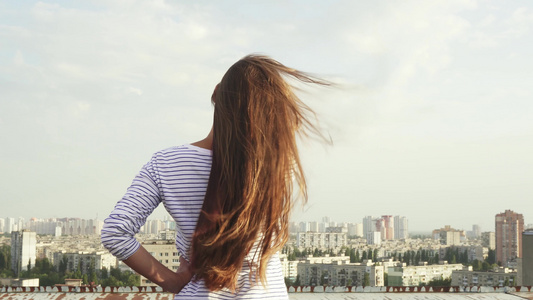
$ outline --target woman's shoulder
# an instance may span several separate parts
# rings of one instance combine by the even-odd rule
[[[149,163],[150,164],[156,166],[160,166],[178,164],[185,162],[202,165],[211,163],[212,155],[211,150],[199,147],[189,144],[183,144],[183,145],[171,147],[161,150],[153,154],[152,158]]]
[[[192,145],[193,144],[182,144],[184,145],[170,147],[159,151],[155,153],[154,152],[154,157],[165,157],[177,155],[182,154],[196,155],[203,156],[209,156],[209,158],[212,154],[211,150]]]

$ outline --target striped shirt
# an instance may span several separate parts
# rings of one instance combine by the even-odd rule
[[[138,250],[140,244],[134,237],[139,231],[155,208],[161,203],[176,222],[176,247],[179,254],[187,259],[194,231],[202,207],[210,173],[212,155],[210,150],[190,145],[177,146],[155,153],[152,158],[141,170],[134,180],[124,196],[116,205],[114,209],[104,223],[101,236],[102,244],[114,255],[121,260],[125,260]],[[250,279],[250,269],[248,263],[244,263],[237,282],[238,290],[237,295],[225,289],[215,292],[209,292],[202,280],[191,280],[174,299],[289,299],[282,274],[281,264],[277,253],[268,262],[266,275],[267,283],[265,287],[259,283],[251,284]]]

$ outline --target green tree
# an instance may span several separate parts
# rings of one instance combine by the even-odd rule
[[[503,284],[503,286],[509,286],[509,280],[510,279],[506,278]]]
[[[302,257],[302,253],[301,252],[298,248],[294,248],[293,251],[294,257],[298,257],[298,258]]]
[[[295,278],[294,284],[295,286],[299,286],[301,285],[300,276],[301,275],[297,275],[296,280]]]
[[[366,272],[364,273],[363,286],[368,286],[370,285],[370,281],[369,274]]]
[[[111,286],[115,287],[120,286],[124,286],[124,284],[119,280],[113,276],[112,275],[107,278],[108,279],[103,280],[101,285],[105,287],[106,286]]]
[[[353,282],[353,279],[352,278],[348,278],[346,285],[347,286],[352,286]]]
[[[357,250],[355,254],[355,261],[353,262],[359,263],[357,262],[361,262],[360,253],[359,255],[359,250]]]
[[[328,285],[329,283],[329,275],[327,271],[322,271],[320,282],[320,285]]]
[[[126,281],[126,286],[139,286],[140,284],[140,276],[135,274],[129,274]]]
[[[353,248],[351,249],[350,250],[350,254],[349,252],[350,259],[350,263],[355,263],[357,262],[356,257],[356,253],[354,248]]]
[[[476,259],[472,261],[472,266],[474,271],[482,271],[482,262],[479,260]]]
[[[421,252],[419,249],[416,253],[416,254],[414,258],[414,265],[417,265],[418,266],[421,260]]]
[[[441,278],[432,280],[427,283],[428,286],[451,286],[451,278],[446,278],[444,279],[441,275]]]
[[[60,275],[64,276],[66,273],[68,265],[68,260],[66,256],[63,256],[61,260],[60,259],[59,268],[58,270]]]
[[[485,261],[490,265],[492,265],[496,263],[496,254],[494,249],[489,249],[488,254],[488,255]]]

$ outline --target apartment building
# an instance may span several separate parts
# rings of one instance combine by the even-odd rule
[[[315,249],[315,248],[322,249],[334,249],[342,247],[347,245],[347,232],[331,232],[327,233],[309,232],[297,232],[296,246],[300,249],[304,249],[308,248]]]
[[[150,241],[146,241],[142,243],[142,246],[157,260],[171,270],[176,271],[179,267],[179,256],[175,245],[173,240],[152,240]],[[156,285],[141,275],[141,286],[156,286]]]
[[[370,259],[362,263],[350,263],[349,257],[345,256],[333,257],[326,256],[324,257],[309,257],[304,261],[300,261],[297,268],[301,284],[313,286],[320,285],[345,286],[347,285],[358,286],[364,285],[365,277],[368,277],[368,286],[384,286],[384,267],[375,265]]]
[[[462,270],[463,266],[462,264],[446,264],[432,265],[428,265],[426,264],[418,266],[396,266],[388,268],[388,286],[418,286],[422,284],[426,284],[432,280],[451,277],[453,270]]]
[[[507,268],[500,268],[495,271],[484,272],[478,271],[473,271],[472,266],[462,268],[461,270],[454,270],[451,277],[452,279],[451,285],[454,286],[512,286],[516,285],[517,276],[517,272]]]
[[[527,286],[533,286],[533,229],[528,229],[522,233],[522,251],[523,255],[521,267],[522,274],[521,278],[522,280],[521,284]]]
[[[289,261],[286,254],[280,254],[280,260],[282,268],[283,277],[288,279],[292,281],[296,280],[297,274],[298,276],[298,271],[297,267],[299,263],[299,261]]]
[[[79,268],[82,274],[88,274],[92,270],[99,270],[105,267],[107,269],[113,268],[117,267],[117,259],[113,255],[106,251],[99,251],[91,252],[83,251],[73,252],[69,252],[62,250],[64,251],[54,252],[53,255],[53,263],[56,268],[60,266],[64,261],[66,264],[66,271],[75,271]]]
[[[21,271],[27,270],[35,265],[36,257],[36,233],[28,230],[24,230],[20,231],[11,231],[11,266],[16,276],[19,276]]]
[[[496,258],[497,262],[501,262],[503,266],[508,266],[510,262],[514,261],[518,258],[522,257],[522,233],[524,230],[524,222],[523,215],[514,212],[510,210],[506,210],[506,211],[495,216],[495,226],[496,230],[495,234],[496,242]]]

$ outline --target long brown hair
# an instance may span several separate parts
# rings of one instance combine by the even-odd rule
[[[251,277],[259,278],[262,284],[266,284],[266,266],[272,255],[281,249],[288,239],[289,214],[294,203],[295,193],[293,183],[297,186],[305,204],[307,197],[306,184],[297,148],[297,133],[318,132],[308,116],[312,111],[294,94],[293,89],[285,79],[291,77],[302,82],[324,85],[328,83],[286,66],[268,57],[251,55],[243,58],[230,67],[219,84],[214,99],[213,150],[212,167],[203,206],[192,242],[191,267],[197,279],[204,279],[207,288],[212,291],[227,288],[235,292],[238,275],[248,254],[253,251],[254,262],[250,262]]]

